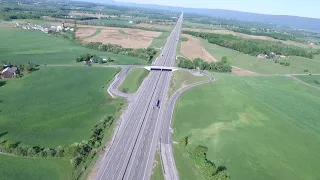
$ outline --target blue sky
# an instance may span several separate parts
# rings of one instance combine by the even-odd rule
[[[148,4],[152,4],[165,5],[187,7],[199,8],[222,9],[236,10],[240,11],[266,14],[283,15],[292,15],[299,16],[316,18],[320,18],[320,0],[115,0],[121,2],[128,2]]]

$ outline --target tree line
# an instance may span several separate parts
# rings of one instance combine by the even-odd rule
[[[289,56],[299,56],[309,58],[313,58],[313,52],[301,47],[286,45],[280,42],[276,42],[261,40],[246,39],[239,37],[231,35],[227,35],[210,33],[199,32],[187,31],[183,31],[183,33],[202,38],[208,40],[209,43],[216,44],[220,46],[228,48],[251,55],[256,56],[260,54],[270,54],[271,52],[282,55]]]
[[[85,45],[88,48],[97,50],[101,51],[112,52],[112,53],[124,55],[129,56],[137,57],[146,60],[150,64],[157,53],[157,50],[153,48],[148,47],[150,48],[142,49],[143,48],[138,49],[128,48],[124,48],[119,45],[109,44],[105,44],[98,42],[91,42]]]
[[[265,36],[275,38],[273,39],[284,40],[284,41],[289,40],[296,41],[296,38],[292,35],[282,33],[274,32],[270,32],[256,31],[252,31],[248,29],[240,28],[233,28],[232,31],[241,33],[250,35],[261,36]]]
[[[197,58],[192,61],[188,59],[179,57],[178,66],[178,67],[190,69],[196,69],[212,71],[219,72],[232,72],[232,67],[230,63],[229,64],[228,59],[225,55],[221,60],[222,61],[207,63],[209,62],[204,61],[203,59]]]
[[[42,15],[43,16],[59,17],[68,16],[69,12],[67,11],[63,11],[57,8],[48,8],[32,6],[23,6],[12,5],[8,6],[4,6],[1,8],[0,9],[0,18],[7,21],[9,20],[20,19],[41,19]]]

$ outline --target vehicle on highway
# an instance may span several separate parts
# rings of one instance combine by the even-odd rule
[[[152,107],[155,108],[160,108],[160,100],[157,100],[157,103]]]

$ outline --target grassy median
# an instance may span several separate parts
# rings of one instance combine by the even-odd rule
[[[131,70],[124,81],[120,86],[119,88],[120,90],[121,91],[125,93],[135,93],[138,89],[143,81],[147,76],[149,73],[149,71],[145,69],[141,68],[136,68]]]

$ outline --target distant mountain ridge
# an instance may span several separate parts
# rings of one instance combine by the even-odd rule
[[[192,13],[209,16],[227,19],[231,19],[243,21],[254,22],[258,22],[266,24],[272,24],[282,26],[291,27],[297,29],[304,29],[320,31],[320,19],[304,17],[293,16],[287,15],[273,15],[261,14],[245,12],[231,10],[217,9],[205,9],[187,8],[179,7],[167,6],[148,4],[144,4],[128,3],[118,2],[110,0],[82,0],[84,1],[100,3],[107,4],[123,6],[139,7],[156,9],[178,11]]]

